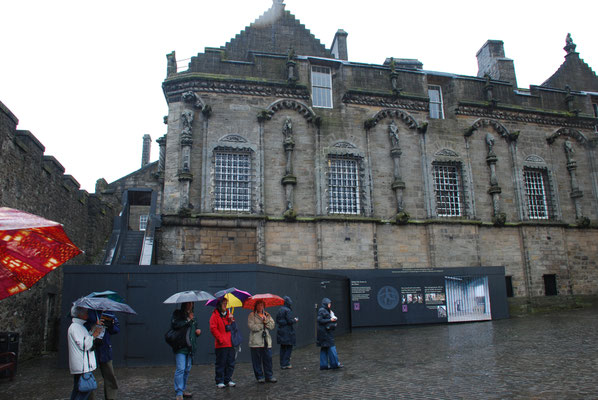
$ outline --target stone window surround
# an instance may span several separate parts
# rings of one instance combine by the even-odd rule
[[[310,65],[310,74],[312,94],[312,106],[319,108],[333,108],[333,97],[332,74],[332,68],[328,66],[316,65]],[[330,82],[330,86],[326,86],[316,85],[314,82],[314,69],[328,70],[327,74],[329,77]],[[315,91],[314,88],[320,89],[325,91],[328,90],[328,99],[331,105],[316,104],[316,100],[314,96]],[[316,73],[325,74],[327,73],[323,71],[316,71]]]
[[[555,184],[550,170],[542,158],[538,156],[531,156],[526,158],[526,162],[524,162],[522,172],[523,193],[522,194],[525,200],[524,207],[524,220],[536,221],[542,219],[530,218],[529,211],[529,200],[525,188],[525,177],[524,170],[540,171],[546,180],[545,185],[546,199],[548,211],[548,218],[545,220],[552,221],[560,219],[559,209],[557,200],[558,198],[555,189]],[[528,161],[531,159],[535,160],[532,162]]]
[[[432,218],[451,219],[464,219],[475,218],[472,201],[473,193],[472,182],[470,181],[470,177],[466,168],[466,164],[458,153],[452,150],[444,148],[435,153],[433,159],[429,165],[430,183],[429,189],[432,197],[433,208],[432,213],[433,213]],[[434,167],[437,164],[445,164],[458,166],[458,171],[460,175],[461,197],[461,215],[453,217],[438,216],[437,210],[435,190]]]
[[[429,103],[430,111],[429,109],[429,114],[430,118],[435,119],[444,119],[443,100],[442,91],[441,86],[437,85],[428,85],[428,95],[430,99]],[[432,105],[439,105],[439,113],[438,117],[434,117],[432,114]],[[430,94],[431,91],[437,91],[438,93],[439,101],[432,101]]]

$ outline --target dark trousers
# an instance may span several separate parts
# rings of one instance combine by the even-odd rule
[[[115,376],[112,359],[107,362],[98,362],[99,367],[104,383],[104,400],[113,400],[117,398],[118,384]],[[95,400],[95,391],[89,396],[89,400]]]
[[[234,370],[235,362],[235,351],[233,347],[229,347],[225,348],[216,348],[215,351],[216,356],[215,365],[215,378],[216,384],[222,383],[227,384],[231,381]]]
[[[282,367],[286,367],[290,365],[291,364],[290,360],[293,347],[292,345],[287,345],[281,344],[280,347],[280,366]]]
[[[71,395],[70,400],[87,400],[91,392],[79,392],[78,390],[78,386],[79,380],[82,374],[73,374],[73,378],[74,382],[73,389]]]
[[[266,347],[256,348],[251,347],[251,355],[253,368],[256,379],[270,379],[273,377],[272,366],[272,353],[271,349]]]

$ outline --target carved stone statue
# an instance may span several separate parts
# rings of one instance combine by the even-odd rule
[[[495,139],[493,135],[491,133],[487,133],[485,139],[486,143],[488,147],[488,153],[491,154],[493,153],[493,147],[495,143]]]
[[[292,120],[288,117],[287,117],[283,125],[282,132],[286,139],[291,137],[293,132],[292,131],[293,127],[292,126]]]
[[[190,110],[186,110],[181,113],[181,117],[183,126],[183,130],[182,131],[183,135],[191,135],[192,133],[192,127],[194,116],[194,112]]]
[[[565,140],[564,143],[564,149],[567,159],[568,163],[572,161],[572,156],[574,152],[574,148],[573,150],[572,144],[569,140]]]
[[[399,146],[399,141],[398,128],[396,124],[393,119],[389,125],[389,134],[391,142],[392,147],[394,148],[398,148]]]
[[[173,75],[177,73],[177,65],[175,51],[172,51],[172,52],[166,55],[167,59],[167,77]]]
[[[566,37],[566,44],[564,48],[568,55],[569,54],[575,51],[576,47],[576,45],[573,41],[570,33],[568,33]]]

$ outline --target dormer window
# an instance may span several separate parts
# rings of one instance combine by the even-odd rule
[[[428,86],[429,106],[430,118],[437,119],[444,119],[442,96],[441,87],[434,85]]]
[[[314,107],[332,108],[332,86],[331,71],[329,67],[316,66],[312,66],[311,74],[312,88],[312,103]]]

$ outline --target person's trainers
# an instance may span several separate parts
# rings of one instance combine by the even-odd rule
[[[183,400],[183,396],[181,395],[177,395],[176,398],[176,400]]]
[[[231,387],[235,387],[236,385],[236,383],[232,381],[229,381],[228,386]]]
[[[261,378],[256,381],[259,383],[264,383],[267,381],[263,378]]]
[[[281,369],[292,369],[292,365],[288,365],[286,366],[282,366]]]
[[[185,398],[188,398],[193,397],[193,393],[192,392],[188,392],[186,390],[183,394],[184,399]]]
[[[272,383],[276,383],[277,381],[278,380],[274,377],[273,377],[266,379],[267,382]]]
[[[217,386],[219,388],[224,388],[226,387],[224,383],[218,383]]]

